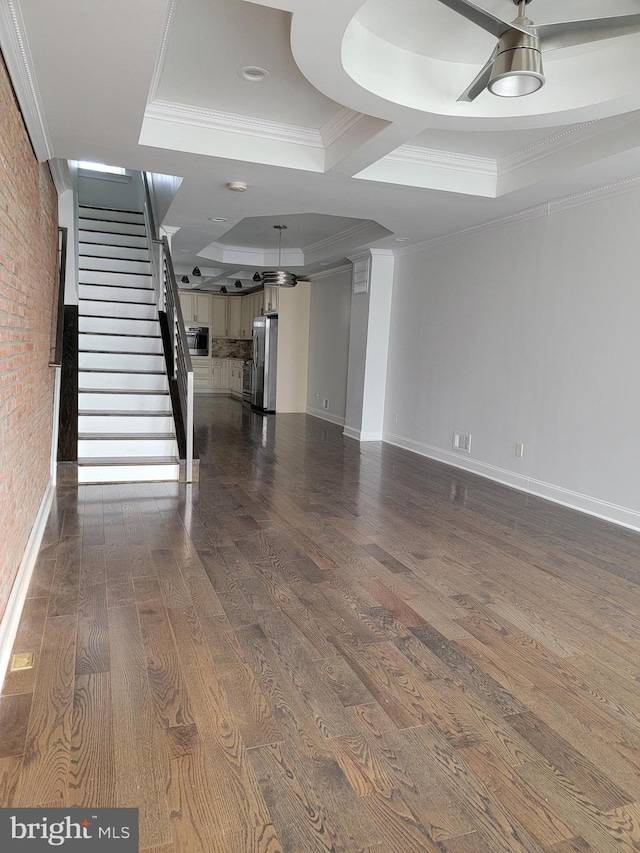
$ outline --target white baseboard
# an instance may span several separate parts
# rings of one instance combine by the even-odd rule
[[[345,422],[345,418],[331,414],[325,410],[317,410],[308,406],[306,409],[306,414],[329,422],[344,427]]]
[[[5,677],[33,571],[55,493],[55,488],[51,479],[46,488],[19,567],[0,626],[0,691]]]
[[[383,438],[384,442],[469,472],[567,507],[640,532],[640,511],[618,505],[535,479],[473,459],[463,457],[453,452],[390,433],[384,433]]]
[[[355,429],[345,426],[342,434],[361,442],[378,442],[383,440],[383,434],[378,432],[367,432]]]

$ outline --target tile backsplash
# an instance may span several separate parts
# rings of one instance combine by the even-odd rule
[[[252,341],[221,338],[212,338],[211,345],[211,356],[214,358],[227,358],[250,359],[252,355]]]

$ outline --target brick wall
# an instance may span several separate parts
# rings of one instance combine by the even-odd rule
[[[0,55],[0,617],[4,612],[9,594],[50,475],[54,372],[48,365],[53,311],[57,285],[57,197],[48,166],[39,164],[33,153],[3,60]]]

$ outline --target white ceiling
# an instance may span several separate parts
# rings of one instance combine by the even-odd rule
[[[562,51],[547,63],[548,81],[540,98],[500,99],[484,93],[474,105],[457,105],[455,99],[492,50],[492,39],[434,0],[135,0],[88,3],[84,0],[13,0],[14,18],[0,15],[0,44],[16,79],[20,63],[29,70],[17,92],[38,105],[28,115],[47,141],[47,155],[64,159],[91,160],[184,177],[164,223],[179,228],[173,240],[176,259],[186,271],[196,265],[214,270],[213,276],[250,277],[274,248],[271,224],[291,216],[290,248],[303,274],[315,273],[370,245],[402,252],[444,235],[482,226],[561,197],[590,198],[594,189],[640,175],[640,36],[629,36],[585,49]],[[563,0],[560,16],[568,18],[640,12],[640,0]],[[558,0],[533,0],[527,11],[539,23],[559,18]],[[245,65],[265,66],[272,76],[260,84],[240,79],[238,69]],[[476,0],[480,5],[510,20],[516,12],[511,0]],[[234,179],[248,182],[246,193],[230,193],[225,185]],[[319,216],[326,230],[314,241],[307,231]],[[301,228],[296,240],[293,221]]]

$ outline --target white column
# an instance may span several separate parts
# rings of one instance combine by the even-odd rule
[[[360,441],[382,441],[391,309],[393,286],[394,256],[390,250],[370,249],[363,253],[350,257],[356,271],[352,294],[346,412],[344,434]],[[358,281],[358,270],[365,267],[368,261],[366,280]]]

